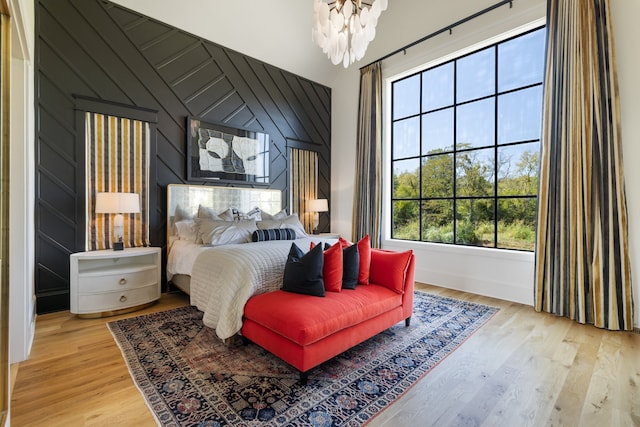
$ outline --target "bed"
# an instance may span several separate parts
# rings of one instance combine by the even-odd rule
[[[251,296],[280,289],[282,285],[284,266],[293,241],[303,250],[307,250],[311,242],[335,243],[335,239],[323,239],[306,233],[297,215],[290,215],[282,211],[281,190],[180,185],[171,183],[167,190],[167,253],[167,280],[183,291],[190,295],[190,302],[204,313],[203,322],[206,326],[214,328],[218,337],[224,341],[239,332],[242,326],[242,316],[245,303]],[[263,241],[249,242],[254,235]]]

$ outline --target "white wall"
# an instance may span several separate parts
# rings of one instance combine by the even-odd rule
[[[491,1],[466,2],[459,0],[448,1],[446,11],[422,0],[407,0],[399,7],[393,1],[379,20],[377,35],[361,63],[339,72],[332,87],[332,230],[350,237],[352,210],[359,75],[358,66],[365,65],[388,53],[495,3]],[[384,247],[392,249],[414,249],[417,259],[416,280],[423,282],[529,304],[533,303],[534,255],[530,253],[394,241],[388,239],[383,242]],[[632,161],[640,156],[640,146],[636,143],[640,136],[640,123],[634,116],[640,103],[639,83],[635,72],[640,65],[633,44],[640,39],[639,30],[633,18],[639,16],[640,1],[612,0],[620,83],[624,158],[627,165],[625,171],[629,214],[632,266],[632,276],[636,279],[634,285],[636,325],[640,324],[640,260],[638,252],[640,244],[640,191],[629,183],[638,182],[640,170],[632,168]],[[382,62],[383,79],[459,51],[472,45],[543,18],[546,13],[546,0],[515,0],[511,9],[507,4],[452,30],[453,34],[444,33]],[[388,225],[388,213],[385,220]]]

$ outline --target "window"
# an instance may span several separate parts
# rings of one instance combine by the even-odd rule
[[[392,82],[391,133],[391,237],[396,239],[532,251],[534,247],[542,109],[542,88],[544,69],[545,29],[539,28]]]

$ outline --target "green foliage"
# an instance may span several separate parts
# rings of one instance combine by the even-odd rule
[[[525,151],[513,165],[513,159],[502,159],[501,170],[507,170],[498,183],[498,242],[494,245],[494,174],[493,156],[487,155],[487,150],[474,150],[458,152],[455,164],[450,150],[439,149],[431,152],[424,158],[420,167],[413,171],[406,171],[393,176],[393,238],[406,240],[451,243],[525,250],[533,250],[535,239],[536,201],[538,182],[537,174],[539,158],[538,152]],[[453,209],[453,195],[454,175],[456,173],[457,197],[483,197],[479,199],[458,199],[455,213]],[[453,217],[457,218],[456,237],[453,233]],[[423,225],[419,224],[421,204]]]

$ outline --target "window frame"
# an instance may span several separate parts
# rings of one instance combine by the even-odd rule
[[[544,88],[544,69],[542,75],[542,81],[500,91],[498,78],[499,60],[497,53],[500,45],[512,40],[545,28],[545,20],[537,20],[525,26],[520,27],[476,44],[415,67],[407,71],[385,78],[385,135],[383,171],[385,178],[384,199],[384,224],[383,233],[385,240],[409,242],[413,244],[443,244],[455,247],[470,247],[531,253],[535,249],[523,249],[499,247],[500,237],[498,230],[500,223],[498,215],[500,201],[526,198],[537,204],[537,192],[533,195],[499,195],[499,168],[498,155],[500,149],[532,143],[541,143],[541,137],[534,139],[525,139],[507,143],[500,143],[498,134],[499,114],[499,98],[503,96],[537,87]],[[393,127],[397,121],[417,117],[419,122],[420,145],[422,145],[422,127],[423,117],[427,114],[472,103],[485,99],[494,99],[493,112],[493,132],[491,145],[461,149],[455,146],[456,120],[457,114],[453,114],[453,149],[438,154],[449,153],[452,157],[454,172],[457,167],[456,153],[475,151],[482,149],[491,149],[494,158],[492,176],[492,192],[490,196],[459,196],[456,181],[458,174],[454,173],[453,182],[453,195],[449,197],[425,197],[422,188],[422,167],[424,160],[434,156],[419,149],[418,155],[394,158],[393,151]],[[496,53],[494,59],[494,88],[491,94],[459,102],[454,96],[453,104],[428,110],[424,109],[422,95],[423,77],[418,78],[420,88],[419,111],[415,114],[394,118],[393,87],[395,82],[422,74],[430,70],[448,63],[453,63],[488,48],[493,49]],[[488,200],[492,204],[493,238],[493,246],[460,242],[456,231],[458,220],[456,206],[460,201],[477,199]],[[423,240],[423,202],[430,200],[451,200],[453,209],[452,220],[454,233],[452,242],[443,243]],[[418,203],[419,229],[419,240],[398,239],[393,237],[393,204],[399,200],[413,201]],[[394,161],[417,160],[419,165],[418,178],[420,182],[418,189],[418,196],[413,198],[395,198],[393,193]],[[454,94],[457,89],[455,69],[453,76]]]

